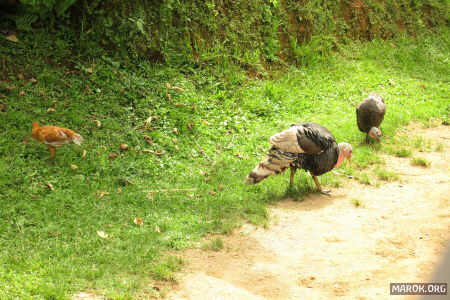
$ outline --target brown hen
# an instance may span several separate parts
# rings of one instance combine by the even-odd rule
[[[79,134],[70,129],[60,127],[56,126],[40,126],[37,122],[33,122],[32,131],[32,138],[45,144],[46,144],[50,152],[51,163],[54,164],[55,150],[60,147],[72,142],[79,145],[83,142],[83,137]]]

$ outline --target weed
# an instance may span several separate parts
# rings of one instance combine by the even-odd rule
[[[419,137],[415,137],[413,140],[413,146],[422,152],[431,150],[432,148],[432,143],[431,141],[420,136]]]
[[[351,200],[354,205],[354,206],[358,207],[361,206],[361,201],[357,199],[353,198]]]
[[[426,167],[430,166],[431,163],[427,160],[423,158],[417,157],[411,159],[411,163],[412,165]]]
[[[219,237],[217,237],[212,240],[202,245],[202,249],[207,250],[205,249],[216,251],[220,251],[224,246],[223,240]]]
[[[379,179],[385,181],[391,181],[398,180],[398,175],[393,172],[386,170],[377,168],[375,172],[378,178]]]
[[[360,172],[362,173],[358,173],[355,177],[359,182],[367,185],[371,185],[371,181],[370,178],[367,173],[366,173]]]
[[[442,143],[438,143],[435,147],[434,151],[438,152],[442,152],[444,149],[444,145]]]
[[[398,157],[407,157],[411,155],[411,150],[403,148],[401,149],[400,149],[396,151],[395,150],[395,155]]]

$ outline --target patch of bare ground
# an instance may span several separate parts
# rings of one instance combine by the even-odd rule
[[[269,208],[271,219],[270,226],[266,229],[246,224],[231,235],[222,237],[225,247],[219,252],[197,249],[190,249],[179,254],[189,263],[183,273],[179,275],[179,282],[165,298],[171,300],[188,299],[389,299],[389,282],[426,282],[431,280],[432,273],[450,241],[450,165],[449,161],[450,127],[442,126],[424,129],[413,123],[407,130],[443,146],[440,152],[423,152],[419,155],[432,164],[427,168],[410,165],[410,158],[385,156],[386,168],[400,175],[400,181],[384,183],[378,187],[363,185],[353,180],[346,180],[341,188],[334,189],[331,197],[315,194],[309,195],[301,202],[294,199],[286,199]],[[419,296],[395,296],[395,299],[419,299]],[[355,198],[360,202],[359,206],[354,205]]]

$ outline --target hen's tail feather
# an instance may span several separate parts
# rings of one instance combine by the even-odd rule
[[[80,145],[83,141],[84,140],[82,136],[80,134],[76,133],[75,133],[73,137],[73,142],[78,145]]]
[[[293,153],[286,152],[282,152],[273,146],[269,151],[269,152],[263,160],[249,173],[244,182],[246,184],[254,184],[258,183],[266,178],[271,175],[277,175],[281,173],[287,169],[293,161],[297,158],[297,154]]]

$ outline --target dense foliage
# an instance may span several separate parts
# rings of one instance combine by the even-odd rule
[[[329,1],[307,0],[197,0],[193,1],[167,0],[162,1],[136,0],[125,1],[119,0],[77,0],[21,0],[18,11],[10,17],[20,29],[31,29],[31,25],[38,21],[43,22],[57,18],[61,22],[71,25],[77,33],[73,39],[83,51],[95,49],[100,44],[115,52],[172,64],[191,63],[226,62],[236,63],[246,68],[253,67],[269,62],[293,61],[304,64],[308,64],[324,55],[341,43],[345,43],[349,39],[370,40],[374,38],[389,38],[404,34],[416,34],[426,28],[448,24],[449,9],[448,0],[390,0],[386,1],[368,0],[349,0]]]

